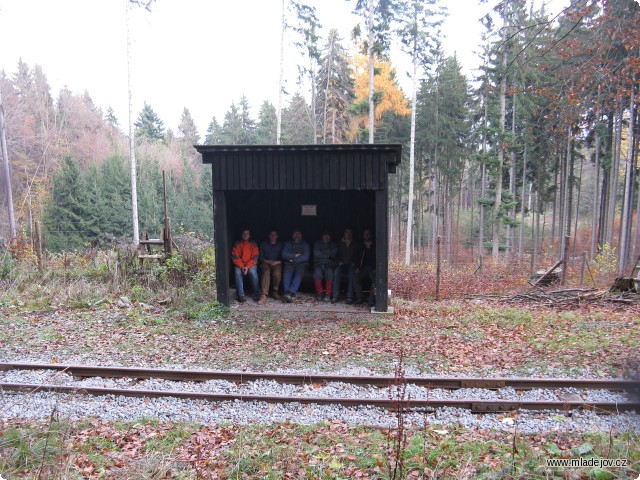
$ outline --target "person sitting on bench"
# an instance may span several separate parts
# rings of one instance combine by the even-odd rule
[[[292,238],[284,243],[282,254],[282,258],[284,265],[283,283],[284,293],[283,303],[291,303],[297,293],[306,270],[310,255],[310,248],[308,243],[302,239],[302,233],[299,228],[295,228],[292,233]]]

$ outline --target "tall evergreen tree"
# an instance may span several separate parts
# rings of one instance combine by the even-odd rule
[[[231,145],[240,144],[243,135],[242,128],[242,117],[238,108],[234,102],[232,102],[229,110],[225,113],[223,125],[221,131],[222,144]]]
[[[47,247],[53,251],[70,250],[80,248],[98,236],[92,223],[91,205],[89,201],[87,185],[81,172],[79,162],[70,156],[66,156],[61,169],[54,177],[51,199],[45,214],[45,226],[47,230]]]
[[[137,120],[134,124],[136,128],[136,137],[142,139],[153,142],[154,141],[164,141],[165,137],[165,130],[163,121],[159,117],[152,108],[152,107],[145,102],[142,110],[139,115]]]
[[[129,172],[124,159],[118,155],[111,155],[105,161],[100,169],[98,184],[99,201],[97,205],[99,209],[98,216],[98,226],[102,234],[107,234],[114,237],[121,237],[126,235],[130,226],[131,197]],[[92,175],[88,173],[86,181],[91,181]]]
[[[109,106],[105,115],[105,119],[109,125],[110,125],[115,128],[119,128],[119,123],[112,107],[110,106]]]
[[[348,107],[355,97],[354,90],[354,84],[350,62],[347,52],[341,43],[337,30],[333,29],[329,33],[326,46],[323,51],[321,62],[316,81],[317,99],[314,109],[318,112],[319,134],[321,143],[342,143],[347,141],[349,128]]]
[[[313,128],[311,124],[311,120],[310,107],[301,94],[297,93],[292,97],[288,107],[283,111],[282,128],[282,144],[305,144],[312,143],[313,139]]]
[[[256,123],[251,117],[250,107],[247,99],[245,95],[243,95],[240,100],[241,131],[239,142],[241,144],[254,144],[256,140]]]
[[[306,65],[299,66],[300,78],[300,83],[304,77],[308,79],[311,91],[311,105],[315,106],[317,99],[316,74],[320,57],[320,50],[318,45],[319,39],[318,30],[321,26],[317,17],[315,7],[292,0],[291,1],[292,6],[296,14],[297,23],[293,30],[299,35],[300,40],[293,43],[300,49],[305,60]],[[313,136],[313,143],[317,143],[317,112],[315,107],[311,109]]]
[[[256,130],[256,144],[276,144],[276,125],[277,127],[276,109],[274,105],[267,101],[264,101],[260,108],[258,122]]]
[[[207,131],[205,138],[205,144],[210,145],[223,144],[222,128],[218,122],[215,116],[213,116],[211,121],[208,126]]]
[[[199,134],[196,126],[194,121],[188,108],[185,107],[182,114],[180,122],[178,126],[178,130],[179,136],[183,138],[186,144],[193,145],[199,143]]]

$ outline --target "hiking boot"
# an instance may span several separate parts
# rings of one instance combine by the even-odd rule
[[[241,296],[237,298],[237,301],[240,303],[245,303],[246,301],[246,297],[242,296]]]
[[[353,303],[353,299],[351,298],[347,298],[346,303],[346,304],[350,304],[349,305]]]
[[[292,296],[288,293],[286,293],[283,298],[283,302],[286,303],[291,303],[292,301]]]
[[[319,302],[322,301],[323,297],[323,294],[321,293],[317,293],[315,296],[315,300]]]
[[[262,305],[264,305],[265,304],[267,300],[267,296],[263,294],[259,296],[258,303]]]
[[[330,301],[333,304],[337,303],[337,299],[338,301],[337,297],[332,297]]]
[[[324,295],[323,300],[325,302],[330,302],[331,298],[329,295]]]
[[[276,300],[280,300],[282,298],[280,294],[276,291],[273,291],[272,293],[272,297]]]

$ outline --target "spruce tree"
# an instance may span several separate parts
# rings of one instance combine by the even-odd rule
[[[92,205],[89,201],[87,186],[77,160],[68,155],[64,159],[61,169],[54,177],[51,198],[45,214],[45,226],[47,230],[47,247],[53,251],[72,250],[81,248],[90,240],[94,239],[95,230],[91,224],[91,219],[96,217],[91,212]]]
[[[242,132],[243,121],[242,116],[237,106],[232,101],[230,108],[225,114],[224,120],[220,136],[223,144],[232,145],[240,144],[243,137],[243,130]]]
[[[180,137],[183,138],[185,143],[189,145],[193,145],[199,143],[199,134],[197,128],[188,108],[185,107],[182,114],[180,122],[178,126],[178,132]]]
[[[162,142],[165,138],[165,132],[164,123],[150,106],[145,102],[142,110],[139,115],[137,120],[134,124],[136,128],[136,138],[143,139],[152,142]]]
[[[321,58],[321,62],[316,81],[317,98],[315,106],[319,126],[318,133],[321,143],[342,143],[347,141],[349,134],[349,122],[348,107],[355,97],[354,90],[354,84],[349,57],[343,45],[336,29],[332,29],[329,33],[328,39]]]
[[[301,94],[297,93],[292,97],[288,107],[283,111],[282,128],[282,144],[304,144],[313,143],[313,128],[311,122],[311,118],[310,107]]]
[[[224,143],[223,141],[222,128],[218,122],[215,116],[213,116],[211,121],[208,126],[207,131],[205,138],[205,145],[215,145]]]
[[[258,121],[255,138],[256,140],[256,144],[276,144],[276,126],[277,121],[276,114],[276,109],[274,105],[267,101],[264,101],[260,108]]]

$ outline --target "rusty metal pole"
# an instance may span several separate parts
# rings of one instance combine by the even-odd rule
[[[563,258],[563,267],[561,281],[561,285],[565,286],[566,282],[567,274],[569,264],[568,259],[568,252],[569,250],[570,236],[566,234],[565,239]]]
[[[436,285],[435,300],[438,301],[440,300],[440,290],[441,268],[441,236],[438,236],[436,243],[436,263],[437,261],[436,270]]]

